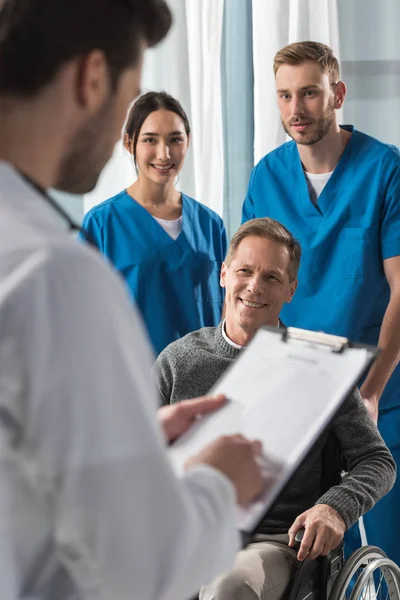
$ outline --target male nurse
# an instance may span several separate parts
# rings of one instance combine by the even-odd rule
[[[292,140],[266,155],[253,169],[243,209],[243,221],[258,217],[272,217],[286,226],[301,243],[303,254],[299,277],[299,285],[294,301],[283,308],[282,319],[287,325],[346,336],[355,341],[380,345],[381,354],[360,387],[362,397],[398,464],[400,464],[400,369],[398,365],[400,346],[400,155],[398,149],[357,130],[352,126],[339,126],[336,111],[342,107],[346,93],[346,85],[340,80],[339,63],[328,46],[314,42],[301,42],[288,45],[275,54],[274,66],[278,103],[283,127]],[[400,564],[400,481],[399,477],[392,492],[364,517],[368,543],[380,546],[396,563]]]

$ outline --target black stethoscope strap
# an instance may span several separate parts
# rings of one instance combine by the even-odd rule
[[[67,224],[70,231],[75,231],[83,237],[87,243],[94,247],[98,250],[98,246],[95,243],[91,237],[90,233],[84,228],[74,221],[66,211],[50,196],[46,190],[42,188],[28,176],[20,170],[18,168],[18,171],[24,180],[41,195],[46,202],[53,208],[53,210],[59,214]]]

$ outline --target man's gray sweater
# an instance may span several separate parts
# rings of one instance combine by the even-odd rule
[[[389,451],[371,420],[358,392],[353,392],[344,404],[331,426],[322,436],[263,521],[258,532],[269,534],[287,532],[297,516],[315,504],[327,504],[337,510],[348,528],[392,488],[395,477],[395,464]],[[221,324],[215,328],[204,328],[189,334],[168,346],[159,356],[154,366],[163,403],[166,404],[205,395],[241,351],[230,345],[224,338]],[[322,463],[322,451],[330,430],[334,433],[340,445],[342,453],[347,462],[348,473],[340,483],[321,495]]]

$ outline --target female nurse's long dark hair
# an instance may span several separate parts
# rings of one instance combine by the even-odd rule
[[[190,126],[188,118],[184,110],[179,101],[164,91],[160,92],[151,91],[139,97],[130,110],[127,120],[124,133],[132,145],[132,152],[136,169],[136,150],[140,131],[143,124],[147,117],[153,112],[162,109],[176,113],[183,121],[187,136],[190,134]]]

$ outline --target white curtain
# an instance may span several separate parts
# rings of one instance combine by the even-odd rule
[[[222,216],[223,206],[224,162],[221,90],[221,53],[223,26],[224,0],[168,0],[174,16],[174,25],[166,40],[161,43],[158,47],[147,52],[143,72],[142,91],[157,90],[164,90],[176,97],[182,104],[189,117],[193,133],[189,152],[179,182],[179,189],[212,208]],[[97,187],[92,193],[85,196],[85,211],[132,183],[135,177],[132,161],[122,148],[122,144],[118,144],[113,156],[103,173]]]
[[[339,59],[339,32],[337,0],[253,0],[253,55],[254,77],[254,123],[255,129],[254,152],[254,160],[255,164],[264,155],[286,141],[286,136],[281,125],[277,103],[273,70],[273,59],[277,51],[282,47],[287,44],[299,41],[311,40],[324,43],[332,47],[335,54]]]

